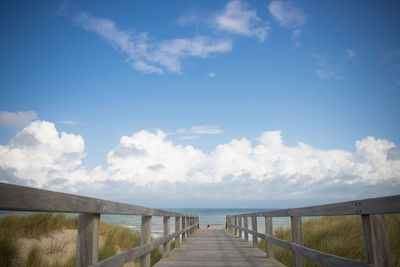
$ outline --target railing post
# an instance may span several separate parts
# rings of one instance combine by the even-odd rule
[[[175,219],[175,232],[181,231],[180,230],[180,222],[181,218],[180,216],[176,216]],[[180,246],[180,235],[179,235],[175,237],[175,248],[179,248]]]
[[[242,224],[242,216],[238,216],[239,224],[240,229],[239,230],[239,235],[241,239],[242,237],[242,228],[241,230]]]
[[[77,245],[76,262],[76,266],[79,267],[88,266],[97,263],[98,259],[99,228],[100,214],[84,214],[80,213],[78,220],[78,232]]]
[[[299,245],[303,246],[302,226],[302,221],[300,216],[291,216],[291,226],[292,238],[293,242]],[[299,254],[295,253],[294,254],[294,266],[297,267],[304,267],[305,265],[304,257]]]
[[[186,227],[190,226],[190,217],[186,217]],[[190,236],[190,229],[186,231],[186,238],[187,240]]]
[[[151,216],[142,216],[141,219],[141,245],[143,245],[147,244],[151,242]],[[140,267],[150,267],[150,253],[148,253],[140,257]]]
[[[248,217],[246,216],[244,216],[244,227],[247,231],[248,229]],[[248,232],[245,231],[244,236],[245,241],[249,242],[248,241]]]
[[[168,216],[164,216],[163,219],[163,234],[164,236],[168,236],[170,233],[170,217]],[[168,258],[170,253],[170,240],[163,244],[163,258]]]
[[[234,230],[234,234],[237,235],[238,233],[238,229],[236,227],[238,223],[238,216],[234,216],[234,226],[235,224]]]
[[[184,217],[182,217],[182,231],[186,226],[186,218]],[[186,233],[184,231],[182,234],[182,242],[184,242],[186,237]]]
[[[386,220],[385,215],[381,214],[377,214],[375,215],[362,215],[362,220],[364,240],[365,251],[367,263],[379,267],[387,266],[391,266],[390,253],[389,242],[388,237]]]
[[[257,218],[256,216],[252,216],[252,230],[256,232],[257,232]],[[253,246],[254,248],[258,248],[258,240],[257,236],[253,235],[252,237],[253,241]]]
[[[265,216],[265,232],[267,236],[269,236],[273,237],[273,230],[272,217],[266,216]],[[272,244],[266,240],[266,256],[269,257],[274,257],[274,249]]]

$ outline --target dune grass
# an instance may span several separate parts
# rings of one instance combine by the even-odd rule
[[[330,216],[309,220],[303,223],[303,234],[304,246],[324,252],[360,261],[365,261],[364,246],[361,218],[360,216],[348,216],[334,217]],[[400,266],[400,215],[386,215],[388,227],[392,266]],[[275,258],[287,266],[293,266],[293,252],[274,245]],[[290,228],[279,228],[274,231],[274,237],[288,241],[292,240]],[[325,266],[306,258],[306,266],[314,267]],[[265,241],[261,240],[259,247],[265,251]]]
[[[30,248],[26,255],[22,255],[21,245],[19,241],[20,238],[28,238],[39,239],[45,236],[49,236],[56,231],[67,229],[77,229],[78,223],[77,217],[69,217],[64,214],[44,213],[37,213],[28,215],[7,215],[0,218],[0,266],[17,266],[70,267],[75,266],[76,255],[75,254],[63,262],[57,261],[51,264],[46,261],[44,255],[60,254],[64,247],[65,243],[50,242],[46,247],[42,248],[35,246]],[[140,233],[134,232],[127,228],[109,223],[101,222],[99,232],[100,236],[104,237],[104,241],[99,250],[98,260],[100,261],[123,251],[136,247],[140,245]],[[151,252],[151,265],[155,264],[162,256],[161,247]]]

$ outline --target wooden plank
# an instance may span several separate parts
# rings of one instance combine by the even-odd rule
[[[255,232],[257,232],[257,218],[258,217],[254,216],[252,218],[252,230]],[[256,248],[258,248],[258,240],[257,235],[253,235],[252,238],[253,247]]]
[[[181,230],[180,227],[180,222],[181,218],[178,216],[176,216],[175,219],[175,232],[177,232]],[[179,248],[180,246],[180,235],[177,235],[175,238],[175,248]]]
[[[157,248],[168,240],[171,240],[182,234],[184,232],[188,229],[183,229],[178,232],[173,233],[168,236],[161,237],[148,244],[137,247],[121,253],[113,256],[91,266],[94,267],[110,267],[121,266],[124,264],[134,260],[135,259],[149,253],[153,250]]]
[[[238,226],[240,227],[239,230],[239,235],[241,239],[243,235],[242,234],[242,229],[241,231],[242,223],[242,216],[238,216]]]
[[[164,216],[163,219],[163,236],[169,236],[170,234],[170,217],[166,216]],[[169,257],[170,253],[170,240],[167,241],[167,242],[163,244],[163,256],[161,257],[165,258]]]
[[[372,237],[373,249],[373,257],[375,266],[380,267],[390,267],[391,265],[390,255],[389,240],[388,236],[386,219],[384,215],[379,214],[377,215],[370,215],[370,221]]]
[[[161,216],[186,216],[190,217],[195,215],[167,211],[128,204],[81,196],[27,187],[3,183],[0,183],[0,210],[25,211],[59,212],[85,213],[96,214],[109,214],[132,215]]]
[[[265,232],[267,236],[273,236],[273,226],[272,217],[265,216]],[[266,241],[266,256],[269,257],[274,257],[274,250],[273,246],[270,242]]]
[[[240,239],[231,234],[226,229],[213,229],[209,230],[201,229],[190,239],[190,242],[186,243],[184,249],[176,249],[171,252],[172,257],[160,261],[155,265],[156,267],[175,266],[195,266],[199,267],[208,266],[238,266],[245,267],[249,266],[256,267],[283,267],[283,265],[274,259],[267,259],[264,252],[262,250],[252,248],[251,244]]]
[[[301,217],[297,216],[291,216],[291,225],[292,241],[297,244],[303,246],[302,224],[302,222]],[[301,254],[294,252],[294,266],[297,267],[304,267],[305,265],[305,260],[304,258]]]
[[[247,232],[250,234],[255,235],[262,239],[264,239],[273,244],[292,251],[310,259],[318,262],[325,265],[335,267],[371,267],[371,265],[361,262],[355,260],[349,259],[315,250],[306,247],[287,241],[283,240],[250,230],[243,229],[242,230]]]
[[[243,216],[244,220],[244,229],[248,230],[248,218],[247,216]],[[248,232],[246,231],[244,231],[244,240],[248,242],[249,238],[248,237]]]
[[[76,261],[76,267],[85,267],[97,263],[98,259],[99,230],[100,214],[79,214],[78,221],[78,231]]]
[[[373,265],[374,263],[373,251],[372,232],[370,220],[370,215],[362,215],[363,236],[364,242],[364,248],[365,252],[366,260],[367,263]]]
[[[184,225],[189,226],[190,226],[190,220],[189,219],[191,218],[187,217],[186,218],[186,224]],[[190,236],[190,230],[187,230],[186,234],[186,238],[187,240]]]
[[[186,217],[182,217],[182,229],[185,229],[186,225]],[[184,242],[186,238],[186,232],[183,232],[182,235],[182,242]]]
[[[238,216],[234,216],[234,223],[236,227],[238,224]],[[234,228],[234,234],[237,235],[238,233],[237,228]]]
[[[150,244],[151,242],[151,216],[142,216],[141,221],[141,246]],[[140,261],[140,267],[150,267],[150,253],[148,253],[141,256]]]
[[[299,208],[281,210],[264,212],[260,212],[237,214],[231,215],[233,216],[237,215],[246,216],[266,216],[275,217],[298,216],[328,216],[351,215],[374,214],[385,214],[400,213],[400,195],[384,197],[350,201],[330,204],[325,205],[321,205]]]

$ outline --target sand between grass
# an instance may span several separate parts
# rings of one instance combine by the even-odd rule
[[[0,218],[0,266],[65,267],[70,267],[75,266],[76,256],[77,224],[77,217],[69,217],[64,214],[42,213],[28,215],[7,215]],[[101,222],[99,232],[99,261],[140,245],[140,234],[122,226]],[[160,248],[152,250],[151,257],[152,265],[160,259],[162,255]],[[133,267],[138,265],[138,259],[133,262],[123,265]]]

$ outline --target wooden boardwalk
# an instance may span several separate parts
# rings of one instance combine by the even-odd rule
[[[172,250],[169,258],[162,259],[155,266],[159,267],[168,266],[254,266],[280,267],[284,265],[272,258],[266,258],[266,253],[257,248],[253,248],[250,243],[246,242],[238,237],[236,237],[224,229],[210,230],[201,229],[195,233],[188,239],[182,243],[180,248]]]

